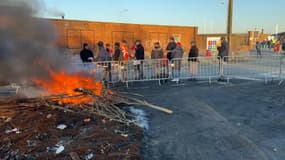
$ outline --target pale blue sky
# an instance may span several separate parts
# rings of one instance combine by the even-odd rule
[[[149,24],[171,25],[192,26],[199,26],[199,33],[222,33],[226,32],[227,12],[227,0],[139,0],[84,0],[43,0],[50,13],[49,15],[45,14],[44,17],[55,18],[58,13],[51,14],[54,12],[64,12],[66,19],[86,20],[95,21],[118,22],[130,23]],[[285,31],[285,17],[284,19],[285,0],[234,0],[234,24],[233,29],[235,33],[243,33],[256,28],[258,30],[264,29],[266,33],[275,33],[276,24],[278,24],[280,32]]]

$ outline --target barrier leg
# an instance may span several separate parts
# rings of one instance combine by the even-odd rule
[[[281,80],[278,85],[281,86],[284,80]]]
[[[224,70],[223,66],[224,68],[223,63],[224,59],[222,58],[223,57],[219,58],[219,76],[221,77],[218,79],[223,81],[224,79]]]
[[[281,86],[284,80],[282,78],[282,71],[283,73],[282,68],[282,63],[283,65],[282,57],[280,57],[280,68],[279,75],[280,81],[278,85]]]
[[[128,81],[126,81],[126,87],[129,88]]]

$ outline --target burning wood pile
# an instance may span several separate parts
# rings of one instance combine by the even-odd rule
[[[115,159],[142,159],[140,152],[143,129],[137,126],[132,116],[129,111],[121,106],[136,105],[143,105],[162,110],[170,111],[150,104],[142,100],[128,97],[121,93],[117,93],[102,87],[101,83],[92,81],[90,78],[77,75],[69,75],[63,73],[51,73],[52,79],[47,81],[39,80],[34,80],[37,86],[43,87],[46,91],[42,93],[42,96],[35,98],[18,98],[0,99],[0,159],[70,159],[74,160],[81,159],[106,159],[110,160]]]
[[[81,159],[142,159],[140,153],[142,133],[142,129],[133,124],[120,123],[116,121],[128,122],[132,120],[126,119],[122,119],[121,114],[126,114],[123,110],[109,111],[99,110],[91,105],[66,106],[55,102],[53,98],[44,98],[42,99],[25,99],[1,100],[0,103],[0,159],[70,159],[74,160]],[[113,117],[115,112],[118,112],[118,117]],[[100,117],[101,113],[105,115]]]

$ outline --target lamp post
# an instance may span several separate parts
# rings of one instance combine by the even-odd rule
[[[229,49],[229,55],[232,56],[232,25],[233,9],[233,0],[229,0],[228,3],[228,13],[227,32],[228,45]]]

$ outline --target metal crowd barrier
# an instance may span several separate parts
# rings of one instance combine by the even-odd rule
[[[128,85],[129,82],[150,81],[158,81],[160,85],[160,80],[174,79],[180,80],[187,79],[207,79],[211,83],[212,79],[222,78],[231,79],[255,79],[259,80],[263,79],[267,80],[271,78],[277,78],[284,79],[285,73],[285,56],[262,56],[261,58],[256,56],[230,56],[222,58],[214,57],[203,57],[187,59],[174,59],[170,61],[166,59],[154,59],[136,61],[138,60],[131,60],[127,62],[109,61],[105,62],[83,63],[75,64],[73,70],[77,71],[84,71],[93,76],[100,81],[106,81],[112,83],[123,82]]]
[[[151,59],[149,60],[135,60],[126,62],[122,62],[123,66],[122,71],[122,75],[123,81],[129,83],[127,82],[146,81],[159,81],[160,84],[160,80],[165,80],[170,78],[169,71],[169,66],[168,68],[169,63],[168,60],[164,59]]]
[[[280,57],[280,72],[279,70],[280,76],[280,80],[279,85],[280,85],[284,82],[285,76],[285,55],[281,56]]]
[[[17,95],[19,92],[21,88],[22,87],[16,84],[17,83],[13,83],[8,86],[0,86],[0,96],[6,96]]]
[[[219,58],[215,57],[197,57],[199,58],[181,59],[174,59],[169,63],[171,63],[172,77],[170,78],[187,79],[208,79],[210,80],[214,78],[219,78],[220,74],[219,62]]]
[[[101,62],[83,63],[74,63],[73,66],[75,66],[71,69],[76,72],[84,72],[94,76],[95,79],[99,81],[107,81],[112,83],[116,83],[120,81],[122,73],[121,73],[123,65],[120,62],[116,61],[103,61],[105,62]]]
[[[221,76],[224,76],[231,79],[235,78],[242,79],[249,79],[247,78],[256,79],[263,79],[267,81],[267,79],[272,78],[279,78],[281,74],[280,71],[282,72],[281,69],[281,57],[279,56],[264,56],[260,57],[254,56],[233,56],[229,57],[224,57],[222,62],[222,66],[223,72],[222,70]]]

